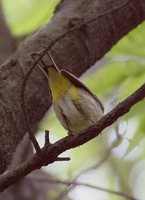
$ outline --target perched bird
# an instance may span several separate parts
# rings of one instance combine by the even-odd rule
[[[48,54],[52,62],[52,66],[48,66],[48,79],[51,92],[52,96],[52,99],[54,110],[58,119],[62,125],[68,132],[68,134],[72,134],[74,135],[84,130],[98,121],[103,115],[104,109],[103,105],[96,95],[92,93],[88,87],[84,84],[76,77],[67,71],[65,70],[59,70],[49,52]],[[43,61],[42,63],[45,65]]]

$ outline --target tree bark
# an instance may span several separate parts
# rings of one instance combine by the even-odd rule
[[[71,28],[89,19],[94,18],[91,22],[81,26],[76,30],[71,31],[55,43],[51,50],[52,55],[59,68],[64,68],[77,76],[79,76],[84,73],[87,69],[99,59],[103,57],[105,53],[109,51],[116,42],[145,19],[145,4],[144,0],[122,0],[118,1],[114,0],[63,0],[57,8],[53,18],[49,23],[25,41],[19,48],[13,57],[7,61],[4,65],[0,67],[0,146],[0,173],[2,173],[7,167],[11,161],[14,152],[17,146],[27,131],[27,129],[21,107],[21,87],[25,77],[32,64],[30,53],[39,51],[51,43]],[[39,122],[47,111],[51,104],[51,99],[49,95],[49,91],[47,81],[39,69],[36,67],[27,83],[26,91],[25,95],[27,111],[33,131],[35,131]],[[19,60],[20,66],[14,61]]]

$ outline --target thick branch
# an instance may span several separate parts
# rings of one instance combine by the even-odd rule
[[[15,170],[8,172],[0,176],[0,191],[2,191],[22,178],[34,170],[40,168],[44,165],[53,163],[61,153],[69,149],[74,148],[83,144],[87,142],[97,136],[107,127],[114,123],[117,119],[129,111],[132,106],[143,99],[145,96],[145,85],[144,83],[137,91],[120,103],[110,112],[103,117],[102,118],[96,125],[89,128],[85,131],[76,136],[70,135],[62,139],[51,145],[45,146],[42,150],[42,151],[41,155],[37,155],[35,154],[30,160],[23,163],[19,166],[15,168]]]
[[[23,113],[21,109],[21,99],[20,95],[22,83],[26,74],[32,65],[32,62],[29,55],[30,53],[39,51],[43,48],[50,44],[74,26],[94,17],[96,17],[95,20],[66,35],[55,43],[55,45],[50,49],[58,66],[63,67],[74,74],[78,76],[84,72],[99,59],[121,38],[145,19],[145,4],[144,0],[120,0],[119,3],[115,0],[63,0],[50,23],[37,32],[22,45],[10,61],[2,67],[0,69],[0,129],[1,127],[0,136],[0,174],[4,171],[10,162],[17,145],[27,131],[27,127],[24,120]],[[25,96],[26,106],[29,119],[32,126],[32,130],[35,131],[39,122],[47,111],[51,104],[51,100],[49,96],[47,81],[39,69],[35,69],[27,84]],[[22,68],[18,67],[17,62],[13,61],[18,59]]]

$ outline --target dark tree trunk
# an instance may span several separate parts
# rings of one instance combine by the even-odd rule
[[[64,68],[76,75],[79,76],[84,73],[87,69],[99,59],[103,57],[105,53],[109,51],[116,42],[139,24],[145,19],[145,0],[107,0],[63,0],[61,4],[58,7],[50,23],[34,34],[23,43],[12,58],[7,61],[4,65],[0,67],[0,172],[2,173],[8,166],[12,159],[13,153],[21,140],[27,131],[21,107],[21,86],[26,74],[32,65],[30,54],[32,52],[37,52],[55,40],[71,28],[76,25],[94,17],[97,17],[93,21],[82,26],[77,30],[70,32],[64,37],[56,42],[56,44],[52,47],[51,52],[57,64],[60,68]],[[51,100],[49,96],[47,81],[40,70],[36,68],[28,81],[25,95],[27,111],[34,132],[35,131],[40,121],[51,104]],[[15,59],[19,61],[20,66],[16,65]]]

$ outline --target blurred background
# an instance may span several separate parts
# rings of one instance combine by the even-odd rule
[[[94,200],[98,199],[105,200],[121,200],[125,198],[115,195],[110,192],[102,191],[108,189],[116,191],[121,191],[131,195],[139,199],[145,199],[145,192],[144,188],[145,182],[145,142],[144,138],[145,134],[145,102],[143,101],[133,107],[129,113],[122,117],[113,125],[105,130],[95,139],[80,147],[67,151],[63,155],[71,157],[71,161],[67,162],[57,162],[42,169],[45,175],[44,177],[31,176],[32,179],[40,184],[44,182],[49,199],[58,199],[87,200],[89,199]],[[145,77],[145,23],[143,23],[122,39],[113,47],[111,51],[106,54],[104,58],[99,61],[80,78],[101,100],[105,107],[105,114],[109,111],[144,83]],[[30,35],[50,20],[56,7],[60,0],[1,0],[1,12],[6,23],[7,30],[11,36],[14,45],[3,61],[13,52],[26,37]],[[43,147],[44,141],[44,130],[50,130],[50,138],[52,143],[67,135],[67,133],[58,122],[52,109],[50,109],[40,124],[37,136],[39,142]],[[54,180],[45,179],[47,173]],[[86,184],[73,185],[71,182],[85,183]],[[0,43],[0,52],[2,51],[2,47]],[[94,188],[92,186],[100,187],[100,189]],[[55,190],[52,189],[54,185]]]

